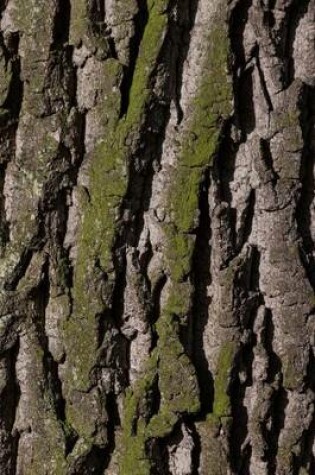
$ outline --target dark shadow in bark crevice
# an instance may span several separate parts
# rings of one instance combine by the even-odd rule
[[[281,431],[284,427],[285,419],[285,409],[288,404],[288,398],[286,390],[281,386],[275,393],[271,400],[270,416],[271,414],[272,425],[270,431],[266,432],[266,439],[268,444],[268,448],[266,452],[266,458],[268,461],[268,469],[271,475],[275,475],[277,468],[277,457],[279,445],[279,438]]]
[[[256,121],[253,100],[253,81],[252,76],[254,67],[249,65],[254,56],[255,48],[253,48],[252,57],[248,60],[245,55],[244,40],[245,28],[248,21],[250,8],[252,5],[252,0],[240,1],[232,11],[229,20],[229,33],[231,44],[231,48],[233,55],[230,67],[233,79],[233,95],[235,103],[235,124],[241,131],[242,136],[241,140],[244,141],[246,137],[246,134],[250,134],[255,128]]]
[[[304,145],[302,153],[302,158],[300,172],[300,180],[302,185],[300,197],[297,203],[295,215],[297,224],[298,231],[301,241],[299,246],[300,258],[305,270],[310,283],[315,292],[315,245],[312,232],[312,224],[313,218],[311,212],[312,204],[315,198],[314,155],[315,151],[314,142],[315,109],[314,105],[315,93],[315,89],[309,87],[305,87],[300,106],[302,111],[300,122]]]
[[[241,214],[240,219],[241,224],[237,233],[236,234],[236,242],[235,246],[237,255],[239,254],[243,248],[243,247],[248,241],[251,235],[252,231],[253,224],[255,212],[256,197],[256,193],[255,189],[251,189],[251,190],[247,198],[246,206],[244,210],[243,210]]]
[[[0,456],[0,462],[2,467],[5,465],[8,469],[8,475],[15,475],[17,471],[18,448],[20,436],[19,432],[14,427],[18,405],[21,393],[19,383],[16,376],[16,362],[19,351],[19,341],[5,353],[1,355],[1,359],[6,361],[7,375],[7,383],[1,394],[0,407],[0,415],[2,427],[6,432],[6,437],[2,437],[2,448]]]
[[[104,467],[106,460],[106,455],[105,450],[95,445],[93,445],[91,449],[88,453],[76,460],[69,470],[67,475],[104,475]]]
[[[247,321],[243,320],[243,332],[247,332],[248,335],[246,343],[242,344],[241,348],[237,356],[237,370],[238,374],[243,374],[243,382],[238,376],[234,378],[231,385],[230,393],[232,408],[232,424],[230,436],[230,461],[232,469],[235,473],[240,473],[246,475],[250,475],[251,445],[246,441],[248,436],[248,421],[249,421],[247,408],[245,404],[246,389],[252,386],[253,382],[253,376],[252,372],[254,357],[254,348],[257,343],[256,338],[253,332],[253,328],[257,307],[251,311]]]
[[[97,50],[96,53],[99,58],[104,59],[108,58],[108,57],[116,59],[118,58],[114,39],[112,35],[112,32],[107,23],[106,18],[105,2],[98,0],[87,0],[88,33],[94,40],[95,45]]]
[[[221,139],[217,153],[214,157],[213,164],[212,176],[215,183],[215,205],[221,209],[220,215],[222,239],[222,243],[224,243],[225,249],[222,253],[222,266],[227,266],[230,261],[236,256],[236,250],[237,234],[236,227],[237,211],[232,205],[232,193],[230,184],[234,179],[236,157],[239,147],[231,138],[231,121],[227,121],[221,132]]]
[[[49,302],[50,294],[49,269],[49,260],[47,259],[42,270],[43,276],[39,287],[33,291],[33,299],[36,306],[36,319],[34,322],[39,343],[43,351],[43,360],[44,390],[48,397],[53,410],[63,432],[66,449],[65,455],[68,455],[72,450],[78,438],[78,436],[69,424],[66,418],[66,413],[65,409],[66,405],[62,390],[62,383],[59,374],[59,365],[54,359],[49,349],[49,343],[45,328],[46,310]]]
[[[310,425],[309,425],[308,429],[303,432],[301,443],[301,452],[299,456],[300,457],[296,457],[296,461],[297,469],[304,467],[305,471],[308,470],[308,473],[315,474],[315,457],[313,449],[315,441],[315,413],[313,413]],[[312,349],[310,349],[309,354],[309,361],[307,371],[307,375],[306,379],[307,387],[310,388],[315,394],[315,375],[314,371],[315,365],[315,357]],[[314,408],[314,401],[313,403],[312,403]]]
[[[193,439],[195,441],[198,436],[194,427],[189,417],[183,416],[185,417],[179,419],[175,425],[171,433],[166,437],[151,442],[151,451],[153,462],[153,466],[152,475],[171,475],[170,458],[170,453],[171,447],[177,447],[183,439],[182,424],[185,424],[186,428]],[[194,464],[198,463],[198,454],[193,455],[194,449],[191,454],[193,463],[193,470],[190,475],[195,475],[198,473],[195,471],[196,465]],[[195,448],[198,452],[198,447]]]
[[[37,244],[37,240],[38,236],[35,236],[29,246],[28,248],[24,247],[20,255],[19,261],[11,273],[6,279],[3,285],[4,290],[9,291],[15,291],[20,281],[25,275],[32,258],[34,250],[38,248]]]
[[[268,85],[268,81],[266,77],[265,78],[264,70],[261,64],[259,50],[259,46],[257,45],[254,50],[255,62],[260,82],[261,90],[267,106],[268,107],[268,111],[269,113],[273,111],[274,109],[270,93],[269,92]]]
[[[106,453],[102,455],[104,459],[104,463],[103,470],[106,470],[111,460],[112,454],[114,453],[116,446],[116,428],[120,426],[121,424],[119,413],[118,405],[116,397],[114,393],[107,393],[106,396],[106,411],[108,416],[107,429],[107,436],[108,442],[106,448]]]
[[[149,14],[148,9],[147,0],[136,0],[138,7],[138,12],[134,18],[134,25],[135,31],[134,35],[131,39],[129,44],[130,58],[129,65],[124,67],[123,77],[122,82],[120,87],[121,93],[121,101],[120,118],[124,116],[127,113],[129,105],[130,95],[137,60],[142,40],[147,23],[149,18]]]
[[[271,423],[270,428],[264,427],[264,435],[267,443],[266,456],[268,463],[269,474],[276,475],[277,464],[276,460],[278,451],[279,437],[282,430],[285,424],[285,412],[288,402],[288,397],[287,392],[282,385],[282,364],[279,356],[275,353],[273,348],[274,334],[274,324],[271,310],[266,307],[265,322],[265,328],[263,338],[263,343],[267,353],[269,361],[268,370],[268,376],[267,383],[272,384],[276,384],[276,388],[271,397],[269,413]]]
[[[294,54],[294,50],[293,48],[296,35],[296,31],[301,20],[307,12],[310,0],[293,0],[288,7],[282,24],[282,28],[277,32],[277,36],[278,40],[282,41],[282,45],[278,46],[279,55],[283,62],[283,78],[284,88],[287,88],[291,85],[295,78]]]
[[[5,162],[4,164],[0,164],[0,257],[4,256],[5,248],[9,241],[10,233],[9,224],[6,218],[5,199],[4,190],[5,180],[5,176],[7,165]]]
[[[69,40],[70,20],[71,7],[70,0],[57,0],[57,7],[55,16],[54,20],[53,37],[53,41],[51,45],[51,51],[58,48],[62,48]]]
[[[187,53],[188,45],[180,46],[185,49],[185,54],[181,51],[174,52],[170,46],[173,36],[179,34],[178,28],[174,22],[173,27],[169,24],[164,41],[158,56],[155,67],[151,75],[151,88],[154,88],[154,83],[157,79],[160,70],[165,70],[169,72],[164,78],[164,97],[159,98],[153,94],[146,106],[145,119],[139,131],[142,138],[141,143],[137,143],[137,148],[129,159],[129,175],[127,191],[120,209],[120,216],[126,215],[128,209],[129,219],[122,219],[120,230],[117,234],[113,248],[113,253],[129,246],[134,248],[138,246],[140,237],[144,226],[144,212],[149,209],[152,192],[152,183],[161,159],[166,128],[170,118],[170,112],[169,108],[173,93],[173,87],[170,81],[174,71],[178,66],[179,56],[183,55],[181,61],[183,62]],[[148,291],[150,294],[150,284],[147,278],[146,269],[150,261],[151,250],[141,264],[141,273]],[[149,312],[149,320],[158,320],[156,304]],[[180,10],[180,16],[184,14],[184,10]],[[168,9],[172,10],[174,1]]]
[[[261,156],[264,163],[267,171],[270,172],[271,177],[270,178],[273,187],[275,187],[276,186],[279,179],[279,175],[276,171],[274,167],[273,158],[271,151],[270,145],[270,141],[264,139],[260,139],[259,143],[259,147],[261,152]]]
[[[126,207],[131,209],[136,218],[135,232],[129,232],[130,237],[135,235],[134,244],[138,242],[143,225],[143,212],[148,210],[152,193],[152,182],[160,163],[167,124],[170,119],[170,105],[172,100],[176,101],[177,93],[181,86],[179,70],[182,74],[183,64],[187,56],[189,44],[181,39],[189,37],[193,24],[184,24],[181,29],[177,23],[181,24],[185,11],[182,5],[177,22],[170,18],[164,41],[158,56],[155,67],[151,75],[151,88],[153,89],[160,70],[166,70],[163,87],[164,92],[163,97],[152,96],[146,107],[146,119],[141,128],[142,142],[135,154],[138,158],[130,168],[128,188],[125,199]],[[171,10],[176,2],[174,0],[169,8]],[[174,76],[176,78],[175,85],[173,80]],[[163,86],[160,83],[159,88]]]
[[[167,449],[167,445],[164,439],[155,439],[147,442],[147,452],[149,455],[152,462],[151,470],[150,475],[171,475],[169,468],[169,454]]]
[[[24,90],[24,84],[21,78],[21,59],[19,53],[20,36],[18,32],[12,32],[6,39],[6,45],[3,44],[3,48],[6,53],[7,62],[10,58],[12,70],[12,77],[10,83],[7,97],[2,107],[5,109],[9,110],[13,118],[17,121],[22,106]]]
[[[183,73],[185,61],[187,57],[189,49],[191,34],[194,25],[198,7],[199,0],[182,0],[179,5],[177,1],[177,8],[180,9],[178,17],[178,23],[177,28],[171,25],[171,48],[174,59],[175,66],[173,70],[173,74],[171,76],[171,92],[177,111],[177,120],[179,125],[183,119],[183,111],[181,107],[181,91],[183,84]]]
[[[193,300],[191,314],[191,322],[193,329],[192,342],[193,340],[193,361],[196,368],[200,391],[201,413],[204,415],[212,411],[212,407],[214,394],[213,377],[209,369],[209,366],[205,352],[203,338],[204,332],[208,322],[210,298],[208,295],[208,287],[211,283],[211,276],[210,272],[211,262],[210,242],[211,236],[211,229],[209,203],[210,172],[208,170],[205,174],[204,182],[201,184],[201,188],[199,200],[199,207],[200,215],[196,238],[195,249],[192,262],[194,290]]]

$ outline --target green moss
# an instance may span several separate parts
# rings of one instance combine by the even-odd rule
[[[151,94],[150,83],[150,77],[155,65],[157,57],[163,42],[163,33],[167,25],[168,18],[166,13],[170,0],[148,0],[147,4],[149,13],[149,20],[144,32],[143,38],[141,44],[137,61],[137,67],[134,76],[130,93],[130,104],[126,119],[126,123],[128,127],[139,120],[143,112],[143,106]]]
[[[134,388],[127,391],[124,408],[124,415],[122,445],[124,452],[120,462],[121,474],[128,474],[137,468],[137,473],[150,474],[150,466],[145,453],[145,445],[150,438],[165,437],[172,431],[181,414],[186,413],[197,413],[200,407],[198,386],[194,368],[188,357],[184,353],[178,334],[179,328],[172,319],[165,315],[157,322],[157,330],[159,334],[159,340],[157,348],[151,357],[144,377],[137,382]],[[161,406],[159,412],[148,421],[146,417],[148,412],[146,404],[146,399],[156,380],[157,376],[161,395]]]
[[[200,409],[199,398],[199,391],[194,368],[188,357],[184,354],[184,350],[179,339],[179,327],[173,318],[173,312],[180,312],[180,308],[184,309],[180,298],[170,297],[169,305],[164,310],[163,316],[158,321],[156,327],[159,337],[157,348],[151,357],[144,377],[136,383],[135,387],[127,392],[125,403],[125,413],[123,429],[122,445],[125,451],[121,461],[121,474],[128,474],[137,468],[137,473],[150,474],[150,466],[145,454],[145,444],[151,438],[164,437],[172,431],[181,414],[186,413],[195,413]],[[161,406],[159,412],[148,421],[146,420],[147,411],[145,400],[152,387],[157,375],[161,397]],[[184,300],[188,302],[187,298],[186,285],[182,283]]]
[[[228,460],[228,455],[227,451],[228,447],[227,441],[222,438],[222,432],[228,435],[232,422],[232,418],[219,418],[213,414],[209,414],[205,421],[197,422],[196,425],[197,430],[200,437],[201,450],[200,467],[201,474],[212,475],[222,475],[228,473],[228,469],[229,465]]]
[[[282,362],[283,384],[284,388],[290,390],[294,390],[303,387],[305,377],[305,373],[304,362],[305,354],[303,350],[299,347],[292,345],[286,345],[286,353],[282,357]],[[298,331],[296,327],[294,327],[295,331]]]
[[[53,5],[43,0],[16,0],[12,12],[13,19],[18,29],[28,36],[33,36],[33,45],[38,45],[37,41],[34,41],[34,34],[37,40],[38,38],[46,39],[46,43],[49,43],[51,38],[49,34],[49,26],[52,25],[53,13]]]
[[[194,237],[190,234],[196,226],[200,185],[205,168],[211,164],[212,158],[218,147],[222,120],[226,119],[232,111],[231,99],[232,93],[226,69],[229,46],[227,30],[223,11],[219,11],[216,23],[207,40],[209,50],[202,82],[193,106],[193,113],[186,136],[179,155],[179,161],[169,198],[171,211],[172,223],[164,225],[167,239],[166,253],[172,282],[168,298],[156,327],[159,339],[157,348],[159,356],[159,387],[161,395],[161,406],[159,412],[150,422],[146,433],[152,437],[164,437],[170,433],[181,414],[198,412],[200,408],[198,384],[194,368],[184,350],[180,340],[179,322],[189,313],[190,301],[190,291],[183,281],[189,276],[194,246]],[[215,412],[215,417],[227,415],[227,385],[228,375],[224,376],[230,368],[224,369],[232,352],[227,344],[219,359],[220,370],[217,377]]]
[[[95,151],[90,171],[90,202],[86,204],[84,211],[84,217],[81,229],[78,250],[78,257],[75,270],[73,295],[75,306],[76,318],[69,321],[66,326],[67,340],[75,343],[68,348],[73,369],[71,378],[75,387],[86,389],[89,384],[89,373],[95,363],[96,345],[96,326],[95,317],[97,313],[102,311],[104,306],[103,302],[100,298],[100,284],[104,272],[108,275],[107,286],[102,292],[109,295],[113,279],[112,256],[112,249],[119,221],[119,209],[127,189],[128,182],[127,175],[128,158],[132,151],[132,146],[140,126],[144,109],[149,98],[149,90],[138,90],[137,82],[141,81],[142,86],[148,83],[160,46],[158,39],[163,35],[163,31],[168,17],[161,14],[161,6],[166,7],[168,2],[165,0],[157,2],[153,2],[150,11],[149,21],[145,31],[140,53],[136,67],[128,112],[125,118],[118,122],[119,108],[119,102],[110,100],[109,107],[112,107],[112,116],[108,121],[108,133]],[[121,68],[117,62],[107,61],[108,68],[107,73],[110,82],[114,85],[121,76]],[[155,42],[149,40],[154,31]]]
[[[160,318],[157,324],[157,330],[159,337],[158,345],[159,363],[159,385],[162,401],[161,408],[175,414],[186,413],[193,413],[199,411],[199,391],[194,367],[185,353],[179,338],[179,326],[175,319],[170,315],[164,314]]]
[[[159,340],[157,350],[159,357],[158,373],[159,377],[159,388],[161,396],[161,405],[158,414],[153,417],[148,425],[146,433],[148,438],[157,437],[164,437],[171,433],[175,424],[178,420],[181,414],[191,414],[196,413],[200,409],[198,384],[194,368],[188,357],[184,354],[184,350],[179,340],[178,327],[173,320],[166,316],[162,316],[157,325]]]
[[[191,267],[191,261],[194,249],[195,237],[187,234],[183,234],[173,225],[166,225],[165,230],[167,241],[167,247],[166,251],[168,263],[173,280],[179,283],[189,274]]]
[[[148,366],[144,377],[137,381],[133,389],[127,389],[124,406],[124,412],[122,442],[123,451],[121,455],[119,464],[120,470],[120,475],[129,475],[132,473],[136,473],[140,475],[150,475],[150,463],[146,455],[145,446],[147,440],[146,427],[146,399],[148,394],[152,387],[157,376],[157,354],[155,351],[151,356],[148,362]]]
[[[97,331],[98,327],[95,315],[93,311],[92,303],[90,301],[90,305],[85,315],[83,314],[78,315],[76,319],[71,318],[65,322],[63,327],[64,333],[64,339],[67,349],[67,358],[69,362],[67,377],[69,385],[69,391],[72,386],[82,391],[89,389],[90,385],[90,373],[96,362],[95,360],[97,353],[98,344],[97,337]],[[95,311],[100,310],[95,304]],[[99,305],[99,298],[95,303]]]
[[[225,14],[225,9],[219,7],[214,27],[209,35],[207,42],[209,49],[203,80],[193,106],[193,114],[185,140],[182,146],[179,161],[170,195],[170,205],[172,212],[174,226],[170,225],[166,231],[169,244],[167,252],[172,276],[176,280],[182,280],[188,272],[191,263],[193,242],[189,233],[195,229],[198,219],[197,215],[200,185],[204,171],[211,163],[214,155],[218,148],[221,130],[222,121],[232,113],[232,86],[227,74],[227,63],[229,51],[229,44]]]
[[[127,189],[128,183],[127,171],[129,158],[133,151],[143,119],[143,113],[150,96],[149,81],[161,44],[161,40],[168,16],[161,13],[169,1],[163,0],[149,3],[149,19],[144,35],[135,70],[128,111],[126,117],[119,121],[119,102],[115,93],[108,94],[108,105],[106,109],[111,111],[111,116],[104,119],[107,126],[107,135],[94,152],[90,170],[90,200],[83,203],[84,215],[79,238],[78,255],[74,276],[74,286],[73,291],[75,316],[66,322],[64,329],[67,351],[69,392],[73,389],[84,391],[90,387],[90,373],[96,363],[97,353],[97,327],[96,316],[104,310],[104,301],[109,300],[114,280],[112,258],[112,248],[119,223],[119,210]],[[149,386],[145,382],[126,396],[126,419],[124,423],[124,447],[128,447],[121,462],[122,473],[129,473],[131,465],[137,473],[146,473],[148,466],[144,456],[144,439],[143,432],[144,422],[140,422],[135,436],[130,429],[133,410],[138,410],[139,400]],[[114,85],[121,78],[121,67],[115,62],[107,61],[108,68],[107,73],[110,82]],[[76,430],[83,431],[78,413],[72,411],[71,423]],[[79,14],[76,35],[83,27],[82,18]],[[107,278],[106,285],[103,277],[106,272]]]
[[[77,460],[83,459],[88,455],[91,450],[91,448],[90,444],[80,437],[75,444],[74,448],[73,449],[69,454],[67,457],[68,464],[70,468],[71,469],[67,472],[67,474],[73,472],[73,467],[74,467]]]
[[[67,422],[72,429],[72,426],[76,434],[80,434],[80,436],[85,442],[85,443],[91,447],[95,441],[95,411],[92,412],[94,404],[89,399],[89,395],[85,397],[87,397],[87,402],[83,399],[75,399],[68,404],[67,403],[66,412]]]
[[[195,226],[199,189],[203,171],[209,165],[218,145],[221,120],[227,116],[230,110],[230,90],[225,71],[228,45],[225,23],[221,21],[209,39],[210,51],[208,60],[209,68],[194,106],[194,113],[190,126],[190,138],[184,143],[170,201],[174,222],[166,231],[168,237],[167,254],[173,286],[161,317],[157,324],[158,342],[157,351],[158,359],[150,359],[153,369],[149,370],[144,378],[126,394],[122,441],[123,452],[120,463],[121,475],[129,474],[133,471],[139,474],[150,474],[150,465],[145,454],[145,443],[151,437],[162,437],[171,431],[181,414],[198,412],[199,408],[199,393],[195,371],[181,344],[177,319],[183,317],[189,310],[189,292],[183,291],[183,278],[189,273],[194,241],[194,237],[187,235]],[[113,119],[104,140],[96,150],[91,166],[90,177],[91,199],[86,205],[81,229],[73,292],[76,316],[67,323],[65,330],[68,342],[67,356],[70,361],[69,367],[73,368],[70,377],[70,387],[85,389],[89,386],[89,374],[95,363],[96,345],[95,315],[104,307],[99,286],[102,281],[102,273],[106,273],[108,278],[105,293],[111,291],[112,280],[112,248],[119,222],[119,209],[127,189],[128,160],[138,140],[140,128],[151,93],[150,79],[163,39],[163,35],[167,22],[165,11],[169,2],[165,0],[149,0],[149,20],[145,30],[134,75],[128,111],[125,118],[118,122]],[[158,371],[161,396],[161,407],[159,413],[148,422],[143,407]],[[225,391],[219,388],[217,398]],[[218,409],[219,414],[226,412]]]
[[[232,341],[224,343],[220,349],[218,360],[217,367],[216,375],[214,385],[214,402],[213,411],[214,415],[221,418],[225,416],[226,417],[231,415],[231,403],[229,393],[230,376],[231,370],[233,366],[233,362],[237,349],[238,344]]]
[[[175,424],[178,420],[178,415],[170,411],[167,407],[163,407],[157,415],[153,416],[147,429],[146,434],[148,438],[161,438],[165,437],[171,433]]]
[[[120,470],[120,475],[128,475],[132,473],[136,473],[140,475],[149,475],[151,472],[150,468],[151,466],[149,460],[146,455],[145,450],[145,441],[146,441],[144,432],[145,426],[143,421],[138,423],[138,429],[136,435],[129,438],[128,443],[126,440],[123,442],[125,449],[124,455],[121,461]]]
[[[73,294],[75,318],[73,317],[64,323],[64,334],[69,362],[68,378],[71,387],[84,391],[90,386],[90,372],[94,365],[98,346],[96,316],[103,311],[104,305],[101,296],[101,286],[103,272],[102,268],[95,266],[102,246],[108,246],[108,261],[111,248],[111,244],[114,234],[114,220],[112,215],[118,202],[116,197],[112,197],[112,175],[106,172],[115,165],[111,154],[103,154],[103,143],[96,148],[90,173],[91,201],[85,189],[78,189],[79,200],[84,213],[83,221],[81,226],[78,247],[78,256],[75,269]],[[117,61],[107,61],[104,66],[104,73],[108,95],[110,98],[110,92],[117,98],[115,87],[121,76],[121,69]],[[111,117],[106,110],[106,121],[111,128],[116,125],[119,112],[119,101],[111,111]],[[116,182],[117,187],[121,181],[121,176]],[[109,101],[111,106],[111,97]]]
[[[181,321],[186,317],[190,307],[191,299],[191,295],[193,290],[191,284],[188,282],[180,282],[173,285],[170,290],[169,295],[164,307],[163,312],[171,321],[173,316],[174,316]]]
[[[204,73],[203,80],[194,104],[194,111],[187,138],[183,145],[175,182],[172,190],[171,201],[175,216],[175,222],[179,232],[189,232],[194,226],[195,211],[198,206],[198,194],[200,181],[204,168],[210,164],[218,146],[222,121],[228,118],[232,111],[232,86],[227,76],[227,62],[229,51],[229,43],[227,33],[227,26],[224,18],[218,18],[216,25],[212,30],[208,40],[209,52],[206,62],[208,67]]]
[[[295,127],[299,125],[300,115],[300,110],[296,107],[292,108],[290,108],[283,111],[276,116],[276,124],[279,129],[283,129],[288,128]]]
[[[217,415],[213,413],[208,413],[210,414],[207,414],[206,420],[202,422],[203,427],[207,429],[205,430],[215,436],[219,436],[221,424],[221,420],[220,419]]]
[[[71,6],[71,10],[70,33],[70,38],[69,40],[70,44],[79,44],[82,39],[83,39],[87,32],[88,24],[88,16],[87,5],[88,5],[86,0],[76,0]]]

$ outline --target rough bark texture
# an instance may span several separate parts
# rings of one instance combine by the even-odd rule
[[[314,196],[315,114],[315,0],[1,0],[0,55],[0,475],[147,475],[151,474],[200,475],[302,475],[315,473],[314,359],[315,301],[315,200]]]

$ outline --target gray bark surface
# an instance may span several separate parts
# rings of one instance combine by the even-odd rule
[[[315,243],[314,154],[315,150],[315,0],[1,0],[0,7],[0,475],[315,475]]]

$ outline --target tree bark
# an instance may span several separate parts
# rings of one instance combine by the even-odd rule
[[[315,0],[1,0],[0,47],[0,474],[5,475],[147,475],[151,474],[192,475],[302,475],[315,473],[314,363],[315,327],[315,213],[314,180],[315,134]]]

